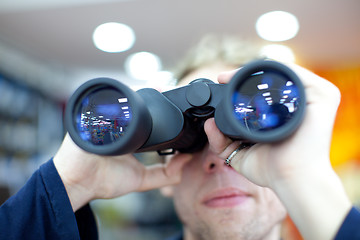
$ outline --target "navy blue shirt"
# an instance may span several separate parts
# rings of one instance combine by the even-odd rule
[[[36,171],[19,192],[7,200],[0,208],[0,240],[14,239],[18,240],[29,239],[33,240],[49,239],[53,240],[60,239],[98,239],[96,224],[95,219],[88,204],[74,214],[64,186],[52,160],[44,164]]]
[[[44,164],[36,171],[19,192],[7,200],[4,204],[0,206],[0,239],[5,240],[12,239],[31,240],[52,239],[50,240],[64,239],[68,240],[73,239],[98,239],[98,233],[95,218],[88,204],[74,214],[64,186],[52,160]],[[335,239],[338,240],[351,240],[360,239],[360,213],[356,208],[352,208],[341,227]],[[170,239],[182,240],[183,236],[178,235]]]
[[[360,239],[360,214],[359,210],[354,207],[353,207],[348,214],[343,223],[336,236],[335,240],[351,240]]]

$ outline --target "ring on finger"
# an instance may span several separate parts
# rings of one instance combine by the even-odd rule
[[[248,144],[241,144],[225,159],[225,163],[227,166],[231,166],[231,162],[232,160],[238,152],[245,148],[249,146]]]

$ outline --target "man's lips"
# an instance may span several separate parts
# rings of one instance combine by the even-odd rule
[[[250,196],[248,193],[244,192],[239,189],[233,188],[226,188],[222,189],[219,189],[212,192],[206,195],[203,199],[202,203],[208,207],[215,207],[213,208],[222,207],[233,207],[240,204],[244,203],[244,201],[248,200]]]

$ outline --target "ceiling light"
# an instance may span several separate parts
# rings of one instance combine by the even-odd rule
[[[174,77],[172,72],[168,71],[159,71],[153,74],[152,75],[150,79],[149,77],[147,84],[152,87],[156,86],[157,87],[162,87],[176,85],[174,84],[175,82]]]
[[[152,53],[146,52],[139,52],[131,55],[126,59],[125,64],[125,69],[128,74],[132,77],[141,80],[147,80],[151,79],[153,75],[160,71],[162,67],[160,58],[156,55]]]
[[[107,52],[115,53],[116,52],[122,52],[127,50],[131,48],[135,41],[135,35],[133,29],[128,26],[124,24],[120,23],[112,22],[108,22],[110,23],[105,23],[100,25],[94,30],[93,35],[93,41],[96,47],[101,50]]]
[[[271,44],[264,46],[261,50],[261,55],[268,58],[282,62],[293,62],[295,61],[295,57],[293,52],[289,47],[279,44]]]
[[[299,30],[299,23],[296,17],[292,14],[287,12],[281,11],[274,11],[263,14],[259,17],[256,23],[256,30],[259,36],[264,39],[270,41],[283,41],[288,40],[296,36]]]

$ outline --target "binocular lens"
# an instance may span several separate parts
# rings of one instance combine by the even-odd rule
[[[108,145],[120,140],[123,137],[132,118],[132,110],[129,104],[128,98],[122,92],[112,87],[109,86],[105,87],[99,87],[89,91],[80,101],[81,101],[76,112],[76,129],[81,139],[94,145]]]
[[[279,71],[273,70],[264,70],[251,74],[246,81],[242,81],[237,87],[232,97],[233,109],[234,114],[239,123],[250,132],[263,132],[273,130],[281,127],[293,118],[293,116],[298,109],[298,103],[300,99],[299,90],[293,81],[286,75]]]

